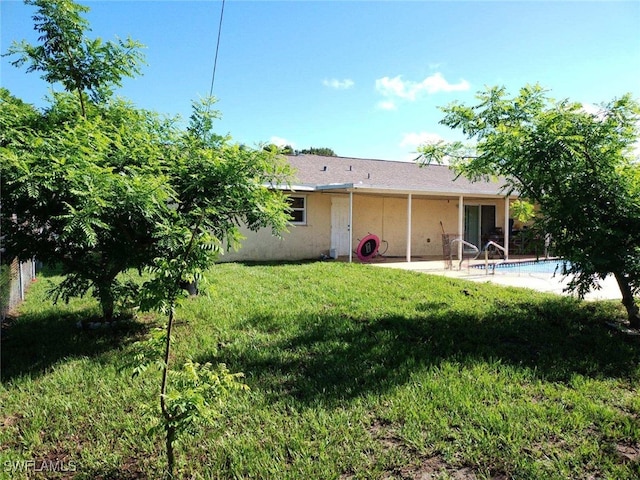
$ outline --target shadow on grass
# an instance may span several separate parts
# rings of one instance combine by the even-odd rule
[[[90,308],[69,314],[53,313],[53,308],[39,313],[23,314],[16,318],[10,318],[2,328],[1,375],[0,381],[5,382],[23,375],[37,376],[42,374],[62,359],[69,358],[96,357],[108,351],[119,348],[131,341],[135,341],[148,328],[145,324],[132,321],[118,322],[108,328],[92,330],[77,328],[77,322],[91,318],[96,311]]]
[[[448,362],[456,362],[462,365],[488,361],[530,370],[535,377],[550,381],[567,381],[575,374],[591,377],[624,378],[635,374],[640,357],[640,345],[636,338],[626,337],[607,328],[604,321],[607,316],[598,312],[598,307],[563,298],[532,302],[523,301],[502,306],[498,304],[481,318],[465,315],[440,302],[419,304],[414,315],[361,319],[346,315],[302,316],[298,318],[300,329],[294,335],[280,341],[235,351],[230,349],[221,351],[218,359],[202,358],[198,361],[223,361],[246,374],[253,387],[271,393],[274,399],[289,396],[300,402],[312,404],[318,401],[329,403],[371,394],[378,394],[406,382],[413,372]],[[273,331],[278,319],[259,317],[248,320],[252,326],[267,333]]]
[[[251,261],[249,260],[233,262],[232,263],[246,267],[284,267],[304,265],[314,264],[323,261],[318,259],[303,259],[301,260],[286,260],[276,261],[278,260],[270,261]]]
[[[62,275],[63,271],[62,266],[58,264],[43,264],[37,266],[37,274],[38,278],[49,278],[58,276]]]

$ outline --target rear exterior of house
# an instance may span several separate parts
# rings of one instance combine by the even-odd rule
[[[418,258],[443,258],[443,234],[457,236],[480,248],[490,238],[506,246],[512,225],[509,221],[509,205],[516,197],[506,195],[502,188],[504,182],[470,182],[463,178],[455,178],[455,174],[446,166],[434,165],[420,168],[416,163],[310,155],[293,155],[286,157],[296,173],[291,186],[272,186],[286,190],[291,201],[292,219],[288,231],[278,238],[267,228],[257,232],[243,231],[246,237],[239,251],[225,253],[221,261],[252,261],[312,259],[324,256],[353,258],[360,240],[370,234],[376,235],[381,241],[380,251],[386,256],[404,258],[408,261]]]

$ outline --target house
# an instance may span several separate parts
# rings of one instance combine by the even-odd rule
[[[510,225],[509,217],[510,203],[518,197],[514,195],[506,196],[500,181],[471,182],[462,177],[458,178],[447,166],[435,165],[420,167],[414,162],[407,162],[310,155],[286,156],[295,172],[295,179],[290,186],[273,186],[286,190],[291,202],[292,216],[289,231],[278,238],[268,228],[256,232],[242,231],[246,237],[239,251],[225,253],[223,261],[265,260],[295,260],[317,258],[323,255],[353,259],[360,242],[372,234],[380,239],[380,250],[386,256],[403,258],[409,261],[418,258],[443,258],[443,234],[462,236],[466,242],[481,247],[489,237],[508,249]],[[459,256],[462,252],[462,243],[457,246]]]

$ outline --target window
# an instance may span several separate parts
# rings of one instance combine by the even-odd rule
[[[305,225],[306,223],[306,197],[302,196],[289,196],[288,199],[290,206],[290,224]]]

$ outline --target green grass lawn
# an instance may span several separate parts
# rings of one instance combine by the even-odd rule
[[[225,363],[232,372],[243,372],[250,391],[234,393],[216,427],[209,427],[179,443],[177,452],[181,478],[348,479],[470,478],[583,479],[628,479],[640,477],[639,341],[609,328],[606,323],[625,319],[618,302],[584,303],[568,298],[402,271],[336,263],[312,263],[280,266],[225,264],[214,267],[199,297],[187,300],[177,313],[174,365],[187,359]],[[160,373],[148,372],[135,379],[130,378],[134,344],[162,319],[149,315],[110,330],[78,330],[76,322],[96,314],[96,305],[87,299],[53,307],[44,295],[48,285],[60,278],[44,277],[33,285],[18,317],[2,330],[2,385],[0,389],[0,474],[4,478],[159,479],[165,467],[162,435],[148,436],[147,405],[156,405]],[[43,466],[71,472],[36,471]]]

